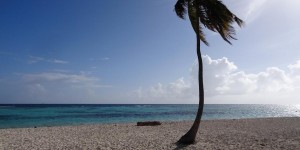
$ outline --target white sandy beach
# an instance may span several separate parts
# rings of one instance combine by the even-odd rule
[[[211,120],[203,121],[199,130],[196,143],[188,146],[180,145],[176,145],[176,141],[188,130],[192,122],[164,122],[159,126],[137,126],[133,123],[125,124],[87,125],[51,127],[25,128],[11,129],[0,129],[0,149],[8,150],[13,149],[62,149],[138,149],[144,150],[147,149],[273,149],[284,149],[295,150],[300,149],[300,117],[296,118],[278,118],[256,119],[221,120]]]

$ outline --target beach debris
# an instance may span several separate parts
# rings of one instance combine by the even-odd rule
[[[137,122],[137,126],[156,126],[161,125],[161,122],[157,121],[146,121],[144,122]]]

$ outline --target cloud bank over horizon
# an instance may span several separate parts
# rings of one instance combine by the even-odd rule
[[[293,64],[288,65],[284,70],[277,67],[270,67],[259,73],[246,73],[245,71],[239,70],[237,65],[236,65],[226,57],[219,59],[212,59],[209,55],[203,56],[204,74],[204,80],[206,103],[238,103],[281,104],[299,104],[298,100],[300,97],[296,94],[300,92],[300,60]],[[196,60],[190,70],[190,76],[186,79],[182,77],[168,84],[157,83],[157,84],[148,88],[141,87],[133,92],[142,102],[174,103],[198,103],[198,64]]]
[[[181,104],[198,103],[198,64],[196,60],[191,66],[189,72],[189,77],[181,77],[174,81],[167,84],[158,83],[155,85],[147,87],[140,87],[134,90],[130,89],[123,91],[118,91],[115,85],[105,85],[100,82],[100,78],[92,74],[82,72],[77,74],[65,71],[53,71],[36,73],[16,74],[10,79],[0,79],[0,103],[93,103],[110,103],[114,104],[127,103],[159,103],[169,104],[177,103]],[[279,104],[299,104],[300,80],[300,60],[285,67],[286,68],[269,67],[262,71],[257,73],[250,73],[239,69],[237,65],[225,57],[218,59],[214,59],[207,55],[203,55],[205,93],[206,103],[221,104]]]
[[[1,79],[0,82],[3,86],[0,91],[0,104],[2,100],[7,103],[94,103],[101,98],[100,91],[99,89],[112,87],[108,85],[102,85],[99,81],[100,79],[84,73],[79,74],[53,71],[54,72],[46,72],[26,74],[17,74],[14,80],[10,79],[10,80]],[[10,102],[6,101],[10,100]]]

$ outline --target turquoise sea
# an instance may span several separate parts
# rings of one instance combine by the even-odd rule
[[[195,118],[197,107],[199,105],[191,104],[178,104],[174,105],[168,104],[163,105],[157,104],[149,104],[147,105],[141,104],[68,104],[0,104],[0,128],[9,128],[32,127],[50,126],[71,125],[105,123],[124,123],[150,120],[167,121],[173,121],[192,120]],[[237,104],[230,105],[216,104],[205,104],[203,118],[204,120],[213,119],[229,119],[252,118],[281,117],[300,117],[300,105],[265,105],[255,104],[251,105],[247,104],[243,105]]]

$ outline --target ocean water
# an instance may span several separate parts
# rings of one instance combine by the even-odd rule
[[[156,105],[150,104],[146,105],[140,104],[131,104],[125,105],[121,104],[117,105],[103,104],[8,104],[0,104],[0,128],[11,128],[34,127],[49,126],[72,125],[104,123],[122,123],[142,121],[152,120],[165,121],[172,121],[193,120],[195,117],[198,105],[190,104],[168,105],[170,104],[160,105]],[[207,104],[204,107],[203,120],[214,119],[229,119],[252,118],[281,117],[300,117],[300,105],[236,105],[238,104],[231,105]]]

